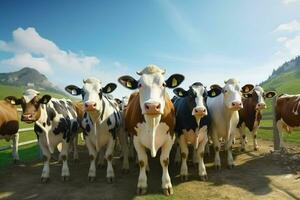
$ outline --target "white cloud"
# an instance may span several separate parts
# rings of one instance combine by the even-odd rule
[[[277,38],[277,41],[280,45],[279,49],[275,54],[275,56],[279,59],[283,61],[286,61],[300,55],[300,24],[297,20],[293,20],[289,22],[284,24],[281,24],[273,31],[282,35]]]
[[[285,4],[298,3],[300,2],[300,0],[283,0],[281,1]]]
[[[283,24],[281,24],[273,31],[276,32],[299,32],[300,30],[300,24],[297,20],[293,20],[293,21]]]
[[[26,29],[19,28],[13,31],[13,37],[12,41],[8,42],[0,40],[0,51],[10,52],[15,55],[11,58],[1,61],[1,64],[5,64],[10,66],[14,68],[19,68],[29,66],[37,69],[45,73],[50,73],[54,71],[54,69],[58,70],[62,69],[63,70],[67,69],[78,70],[82,69],[89,70],[98,65],[100,61],[97,57],[91,56],[80,55],[75,53],[71,51],[66,51],[61,49],[53,42],[39,35],[35,28],[30,27]]]

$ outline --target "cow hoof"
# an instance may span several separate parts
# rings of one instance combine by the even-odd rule
[[[184,181],[188,181],[188,175],[181,175],[181,180]]]
[[[122,169],[122,173],[125,174],[129,174],[130,170],[128,169]]]
[[[219,165],[215,165],[216,172],[217,171],[221,171],[221,166]]]
[[[245,152],[245,148],[241,148],[240,152],[241,150],[241,152]]]
[[[107,182],[110,184],[114,182],[114,177],[107,177]]]
[[[233,169],[234,168],[234,164],[229,164],[228,167],[228,169]]]
[[[137,195],[143,195],[147,193],[147,188],[139,188],[138,186],[137,191]]]
[[[174,191],[173,193],[173,188],[165,188],[164,187],[163,192],[166,196],[173,195]]]
[[[200,176],[200,180],[203,181],[207,181],[208,180],[208,176],[206,175],[202,175],[204,176]]]
[[[96,177],[89,176],[88,178],[89,182],[94,182]]]
[[[45,184],[49,182],[49,177],[42,177],[41,179],[41,183]]]
[[[63,176],[61,177],[63,182],[69,181],[69,176]]]

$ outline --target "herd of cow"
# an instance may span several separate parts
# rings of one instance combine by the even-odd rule
[[[212,140],[215,153],[214,163],[217,170],[221,168],[219,151],[221,150],[220,142],[224,140],[224,146],[227,153],[227,164],[229,168],[233,168],[232,146],[235,135],[239,131],[241,142],[241,150],[245,149],[246,138],[245,133],[245,126],[252,132],[255,151],[258,147],[256,136],[262,115],[261,110],[266,108],[265,98],[271,98],[277,94],[272,91],[264,92],[263,88],[249,84],[240,87],[239,82],[234,79],[226,80],[224,86],[212,85],[209,90],[200,82],[193,83],[187,90],[178,87],[185,78],[180,74],[173,74],[166,81],[164,77],[165,71],[154,65],[149,65],[141,71],[136,73],[141,77],[137,80],[130,76],[123,76],[118,79],[119,83],[128,89],[135,90],[128,99],[113,99],[109,93],[113,92],[118,85],[110,83],[103,87],[101,81],[95,78],[89,78],[83,81],[82,88],[71,84],[65,88],[69,94],[82,96],[82,103],[74,103],[69,100],[52,98],[48,94],[40,97],[38,92],[32,89],[26,90],[21,98],[10,96],[6,97],[4,101],[0,101],[0,138],[13,139],[13,158],[18,161],[18,117],[16,105],[21,105],[23,113],[20,120],[29,123],[34,123],[34,128],[43,157],[44,163],[41,178],[42,182],[47,182],[50,176],[50,169],[49,162],[54,149],[59,148],[60,158],[63,164],[61,174],[63,180],[68,180],[70,174],[67,160],[69,149],[73,147],[74,159],[78,159],[77,145],[77,134],[82,131],[88,151],[90,162],[88,174],[89,181],[94,181],[96,174],[96,160],[103,162],[105,157],[107,164],[107,171],[106,175],[108,182],[112,182],[115,176],[112,161],[116,142],[119,141],[122,151],[124,172],[129,170],[129,147],[132,142],[135,149],[140,170],[138,179],[137,194],[145,194],[147,190],[147,176],[146,172],[149,168],[147,154],[148,149],[152,157],[156,157],[158,150],[160,149],[160,162],[162,169],[162,188],[165,195],[173,194],[171,179],[168,170],[170,160],[169,155],[174,143],[177,150],[175,161],[181,161],[180,175],[185,181],[188,177],[188,171],[187,160],[189,152],[189,146],[193,147],[195,161],[198,165],[198,173],[201,180],[207,180],[207,174],[203,159],[208,140]],[[290,132],[293,127],[300,127],[300,95],[282,95],[277,97],[276,112],[277,127],[281,131],[285,129]],[[174,88],[175,95],[171,100],[165,88]]]

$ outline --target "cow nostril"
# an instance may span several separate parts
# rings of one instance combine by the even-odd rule
[[[149,109],[149,107],[146,103],[145,107],[148,111]]]
[[[160,109],[161,105],[159,103],[156,107],[156,109]]]
[[[94,102],[93,107],[96,107],[97,104],[95,103]]]

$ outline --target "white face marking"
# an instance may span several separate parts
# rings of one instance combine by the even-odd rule
[[[23,95],[23,99],[24,98],[26,103],[29,103],[32,99],[38,95],[39,95],[39,92],[35,90],[31,89],[29,89],[25,91]]]
[[[257,104],[256,108],[258,109],[262,109],[266,108],[264,106],[260,108],[259,106],[258,108],[258,104],[262,105],[266,105],[265,101],[264,100],[264,92],[263,88],[259,87],[261,86],[256,86],[254,89],[254,90],[256,93],[258,97]]]
[[[159,103],[160,105],[160,113],[164,113],[163,112],[165,105],[165,98],[164,100],[166,89],[163,85],[165,81],[163,75],[160,73],[155,73],[153,74],[143,74],[140,79],[138,85],[139,83],[140,105],[142,110],[142,114],[145,114],[145,108],[144,104],[147,103]]]
[[[224,101],[225,105],[229,108],[232,108],[232,103],[236,102],[238,103],[242,103],[241,94],[240,90],[241,90],[240,86],[236,83],[226,83],[226,84],[223,89],[224,97]]]
[[[196,97],[194,98],[196,106],[194,108],[192,112],[192,115],[196,115],[196,113],[197,113],[195,109],[203,109],[201,110],[205,109],[204,115],[207,115],[207,111],[205,110],[207,110],[205,106],[205,100],[203,96],[203,95],[205,91],[205,90],[204,86],[197,85],[193,85],[192,87],[191,85],[191,88],[193,91]]]
[[[101,103],[99,95],[100,91],[102,87],[101,88],[101,83],[99,80],[92,78],[88,79],[87,79],[82,89],[84,94],[83,98],[83,102],[86,103],[96,103],[96,110],[100,110]]]

